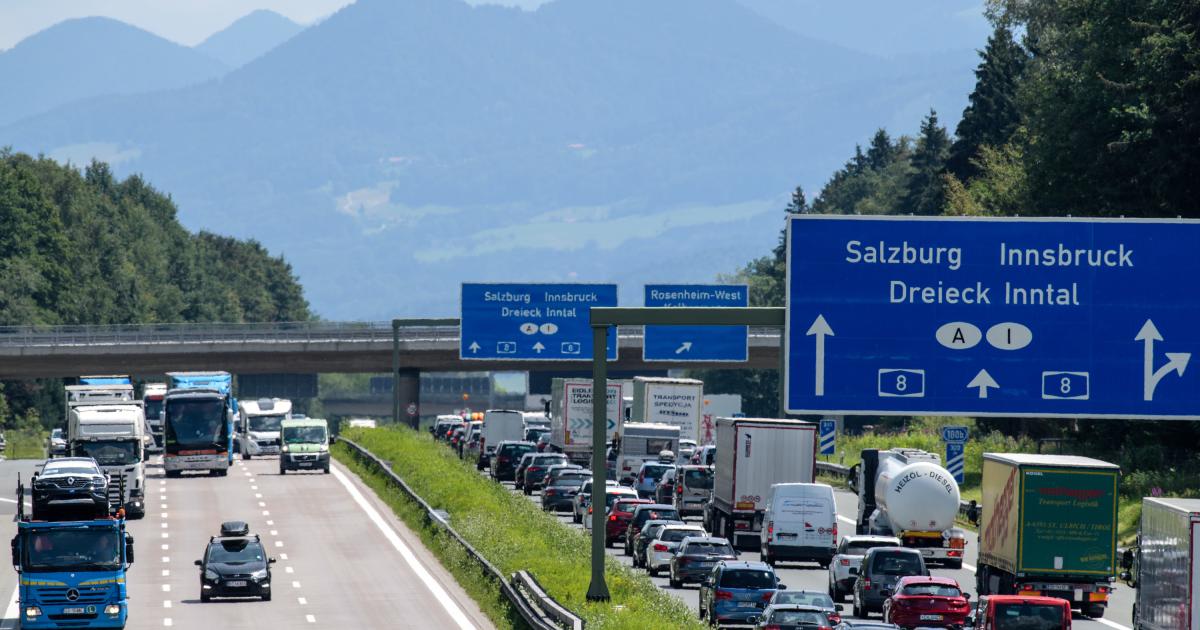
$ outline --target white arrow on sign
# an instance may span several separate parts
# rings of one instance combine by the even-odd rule
[[[533,347],[533,348],[536,352],[540,354],[545,348],[545,347],[541,342],[537,342]]]
[[[988,398],[988,388],[999,388],[998,384],[985,369],[981,369],[977,375],[973,378],[967,386],[967,388],[979,388],[979,398]]]
[[[1191,353],[1164,353],[1169,361],[1157,370],[1154,370],[1154,342],[1164,340],[1157,328],[1151,320],[1147,319],[1134,340],[1144,342],[1144,401],[1153,401],[1155,390],[1160,381],[1168,374],[1173,371],[1177,372],[1178,376],[1182,376],[1190,360]]]
[[[689,341],[685,341],[687,342],[682,342],[681,346],[675,350],[675,354],[680,354],[691,350],[693,343]]]
[[[825,351],[825,336],[834,336],[834,333],[823,316],[819,314],[805,335],[816,337],[814,395],[819,396],[824,396],[824,385],[825,367],[824,363]]]
[[[468,347],[471,351],[473,353],[477,353],[478,351],[481,347],[478,343],[473,341]]]

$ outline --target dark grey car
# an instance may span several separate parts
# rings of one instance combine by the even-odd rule
[[[738,557],[727,539],[715,537],[689,537],[681,541],[679,552],[671,559],[669,584],[673,588],[680,588],[686,583],[699,583],[709,576],[717,563],[726,560],[735,561]]]
[[[585,482],[591,478],[590,471],[578,471],[580,472],[569,471],[558,474],[542,492],[541,503],[543,510],[550,511],[556,511],[572,508],[575,495],[581,488]]]
[[[64,517],[84,519],[101,518],[109,515],[108,478],[92,458],[73,457],[47,460],[40,472],[34,475],[31,480],[32,516],[33,520],[47,520],[47,515],[52,512],[61,513]]]
[[[854,586],[854,603],[853,612],[856,617],[865,618],[870,612],[882,612],[884,602],[893,594],[896,582],[903,576],[929,576],[930,574],[919,550],[896,547],[877,547],[868,550],[864,558]]]

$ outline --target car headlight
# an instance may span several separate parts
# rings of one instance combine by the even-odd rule
[[[268,576],[268,572],[265,568],[254,572],[251,576],[253,579],[258,580],[266,579]]]
[[[219,575],[214,571],[206,569],[204,573],[205,579],[211,580],[215,580],[219,579]]]

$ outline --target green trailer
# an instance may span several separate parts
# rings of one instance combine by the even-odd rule
[[[1092,617],[1103,616],[1116,572],[1119,467],[1099,460],[1074,456],[984,453],[983,459],[982,492],[977,587],[979,594],[1015,594],[1057,597],[1070,601],[1073,607]]]

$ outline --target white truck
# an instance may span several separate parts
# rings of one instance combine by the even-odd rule
[[[894,448],[889,450],[865,449],[861,452],[861,462],[851,471],[851,487],[859,496],[856,533],[883,536],[895,536],[906,547],[919,549],[926,562],[935,562],[954,569],[961,568],[966,540],[965,531],[954,526],[960,502],[960,491],[955,479],[942,465],[939,455],[915,449]]]
[[[1123,578],[1136,580],[1137,589],[1133,613],[1134,630],[1200,630],[1200,499],[1162,498],[1143,498],[1136,561],[1136,575],[1122,574]],[[1126,570],[1133,570],[1134,566],[1125,566]]]
[[[280,438],[281,422],[292,418],[292,402],[286,399],[274,398],[262,398],[254,401],[239,401],[240,412],[239,425],[237,429],[237,438],[242,458],[248,460],[256,456],[279,455],[281,446]]]
[[[153,441],[152,451],[159,452],[163,451],[163,400],[167,391],[166,383],[146,383],[143,390],[142,400],[150,435]]]
[[[502,441],[509,440],[520,441],[524,439],[525,431],[525,413],[517,410],[493,409],[485,412],[480,436],[481,440],[479,452],[477,459],[477,469],[482,470],[490,465],[491,457],[494,453],[497,445]]]
[[[72,457],[93,457],[109,478],[110,505],[123,505],[129,518],[141,518],[145,513],[145,499],[144,442],[145,416],[140,402],[127,402],[119,404],[78,404],[69,408],[68,452]],[[119,496],[124,487],[124,497]]]
[[[738,394],[706,394],[704,398],[703,410],[697,445],[704,445],[715,444],[716,419],[721,417],[732,418],[743,417],[742,404],[742,397]]]
[[[638,473],[643,462],[658,460],[662,452],[678,453],[679,447],[680,431],[678,426],[659,423],[624,423],[623,432],[620,436],[615,454],[615,467],[614,476],[624,484],[631,483]]]
[[[630,414],[630,421],[642,423],[662,423],[680,426],[680,438],[695,440],[700,444],[703,409],[703,382],[695,379],[651,377],[634,377],[633,382],[633,401]]]
[[[816,472],[817,424],[795,420],[750,418],[718,418],[716,422],[716,457],[713,495],[704,512],[704,528],[715,535],[726,538],[736,546],[758,547],[764,512],[772,485],[782,483],[813,483]]]
[[[550,446],[567,455],[570,462],[590,467],[593,431],[592,380],[579,378],[573,379],[556,378],[552,381]],[[608,380],[607,385],[607,419],[606,442],[610,443],[621,434],[624,425],[622,401],[631,386],[628,381]]]

